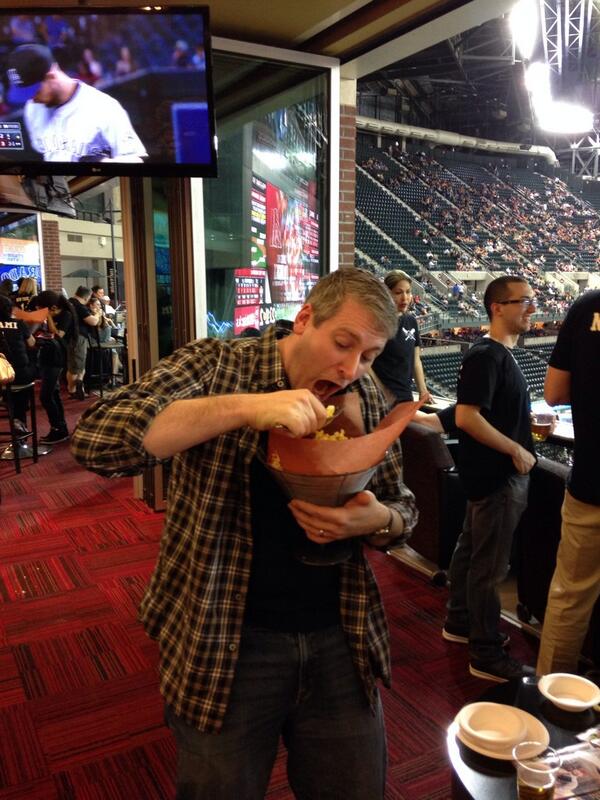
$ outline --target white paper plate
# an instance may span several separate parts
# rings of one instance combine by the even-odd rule
[[[548,747],[550,738],[548,731],[541,721],[522,709],[515,709],[522,716],[525,723],[526,729],[523,737],[523,741],[531,741],[540,742],[540,749],[536,752],[532,752],[532,756],[542,752]],[[459,727],[457,719],[455,717],[455,735],[461,742],[474,751],[488,757],[503,760],[512,760],[512,746],[505,749],[487,749],[484,744],[478,742],[476,743],[469,738],[463,736],[462,732]]]

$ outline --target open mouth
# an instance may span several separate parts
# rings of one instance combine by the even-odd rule
[[[313,387],[313,392],[322,402],[330,397],[342,388],[339,384],[326,380],[317,380]]]

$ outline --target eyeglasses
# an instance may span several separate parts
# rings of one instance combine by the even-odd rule
[[[496,301],[499,305],[515,304],[519,304],[525,307],[530,307],[534,306],[536,302],[534,297],[525,297],[524,298],[507,300],[503,301]]]

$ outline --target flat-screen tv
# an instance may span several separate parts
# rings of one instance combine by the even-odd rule
[[[84,7],[53,14],[50,8],[28,9],[0,8],[0,174],[187,176],[211,177],[216,175],[216,148],[209,31],[207,7],[146,6],[133,8]]]

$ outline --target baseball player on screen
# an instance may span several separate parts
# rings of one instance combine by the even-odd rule
[[[117,100],[95,88],[70,77],[59,67],[48,47],[38,44],[25,44],[16,48],[9,57],[7,75],[12,84],[19,87],[32,87],[33,95],[24,105],[24,120],[33,148],[41,154],[45,161],[66,162],[103,161],[138,163],[148,154],[132,126],[128,114]]]

